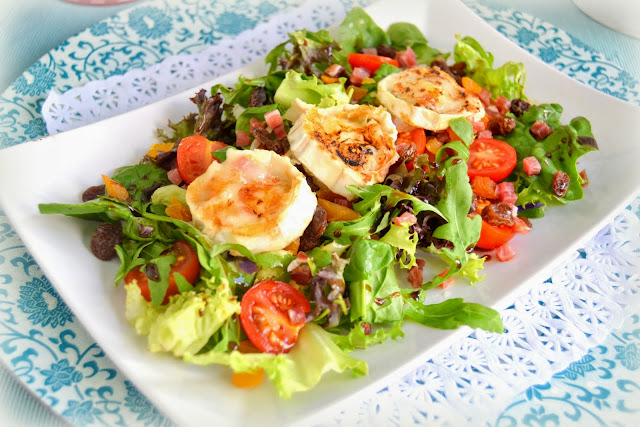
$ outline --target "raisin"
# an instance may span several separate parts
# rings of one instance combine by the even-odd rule
[[[514,99],[511,103],[510,111],[517,117],[519,117],[530,108],[530,104],[528,102],[521,99]]]
[[[500,116],[489,119],[488,127],[493,135],[505,135],[515,129],[516,123],[512,117]]]
[[[564,197],[568,190],[570,179],[568,175],[564,172],[560,171],[555,171],[552,182],[552,189],[554,194],[558,197]]]
[[[104,223],[96,228],[91,238],[90,245],[91,252],[99,259],[104,260],[109,260],[117,256],[117,252],[114,248],[122,243],[122,229],[119,225]]]
[[[99,198],[97,197],[102,195],[102,196],[106,195],[105,185],[99,185],[97,186],[93,186],[88,188],[83,192],[82,197],[82,201],[85,202]]]
[[[482,210],[481,215],[484,221],[494,226],[499,226],[503,225],[511,227],[514,224],[512,207],[505,203],[499,202],[501,203],[493,203],[488,205]]]

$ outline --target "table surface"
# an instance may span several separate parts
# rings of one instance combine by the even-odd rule
[[[89,26],[132,5],[98,7],[73,5],[59,0],[3,0],[0,5],[0,51],[3,55],[3,65],[0,69],[0,93],[5,89],[31,65],[56,46]],[[568,0],[541,0],[534,2],[519,0],[482,0],[487,5],[502,6],[528,13],[552,24],[574,36],[603,54],[640,79],[640,41],[617,33],[591,20],[583,14]],[[19,383],[6,368],[0,365],[0,412],[3,425],[66,425],[65,421],[59,418]],[[634,315],[623,328],[638,328],[638,318]],[[530,391],[539,395],[562,392],[547,388]],[[625,420],[611,419],[604,422],[625,424]],[[640,368],[634,373],[636,382],[640,384]],[[608,339],[613,342],[620,339],[615,332]],[[597,355],[588,362],[594,366],[597,362]],[[540,413],[535,420],[545,420]],[[562,384],[551,384],[557,388]],[[640,393],[636,390],[636,397],[640,397]]]

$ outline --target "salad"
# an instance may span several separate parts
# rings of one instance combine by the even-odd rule
[[[531,230],[531,220],[543,217],[547,208],[582,199],[588,176],[576,166],[580,156],[598,148],[586,118],[578,117],[563,125],[560,104],[531,104],[524,94],[525,71],[521,63],[494,65],[493,56],[471,37],[459,37],[451,53],[433,48],[414,24],[394,23],[385,32],[360,8],[354,8],[335,32],[298,30],[266,56],[269,73],[260,77],[240,77],[233,88],[220,85],[198,92],[191,100],[198,110],[158,133],[158,140],[138,164],[124,166],[85,191],[79,204],[50,203],[38,205],[42,214],[62,214],[99,222],[89,245],[99,259],[121,261],[114,284],[124,283],[126,318],[140,335],[146,336],[149,351],[169,353],[189,363],[226,365],[234,372],[232,382],[239,387],[254,387],[269,377],[282,399],[314,387],[328,371],[365,375],[368,366],[350,353],[392,339],[403,338],[402,323],[412,321],[434,328],[453,329],[463,325],[498,333],[504,330],[498,312],[488,307],[453,297],[434,304],[431,289],[476,284],[487,259],[507,261],[516,256],[508,241]]]

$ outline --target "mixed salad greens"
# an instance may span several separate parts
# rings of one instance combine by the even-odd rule
[[[412,24],[397,22],[384,31],[359,7],[350,12],[333,37],[328,31],[297,31],[267,55],[268,74],[258,78],[241,77],[233,89],[219,84],[194,96],[197,111],[158,133],[159,139],[139,164],[119,168],[111,178],[103,175],[104,185],[87,189],[80,204],[40,204],[42,214],[62,214],[101,222],[91,240],[92,251],[103,260],[117,256],[121,262],[114,284],[126,283],[126,316],[139,334],[147,336],[150,352],[169,352],[189,363],[227,365],[236,373],[232,381],[243,388],[259,384],[265,372],[283,399],[314,386],[328,370],[366,375],[367,364],[349,355],[354,350],[403,336],[402,325],[407,319],[435,328],[450,329],[465,325],[498,333],[504,330],[499,315],[491,308],[454,298],[431,304],[428,290],[451,285],[454,278],[472,284],[479,280],[486,254],[473,248],[496,251],[497,259],[508,260],[514,255],[507,242],[516,234],[530,231],[530,218],[542,217],[546,208],[582,198],[587,175],[577,170],[577,158],[597,148],[587,120],[579,117],[565,125],[560,122],[562,107],[556,104],[529,105],[524,94],[525,71],[521,63],[508,62],[494,67],[493,56],[471,37],[459,38],[451,54],[430,47],[423,34]],[[279,251],[255,253],[236,243],[214,244],[193,222],[186,198],[187,186],[213,163],[224,162],[231,150],[264,149],[287,155],[292,106],[298,99],[321,108],[350,104],[378,105],[378,83],[386,77],[420,65],[438,67],[483,102],[486,113],[481,121],[460,117],[450,120],[446,129],[434,131],[412,127],[398,120],[397,160],[383,182],[348,189],[356,196],[353,201],[325,189],[314,188],[326,221],[313,225],[315,237],[305,236]],[[424,278],[426,262],[440,274]]]

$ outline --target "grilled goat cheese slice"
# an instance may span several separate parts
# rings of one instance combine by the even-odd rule
[[[363,186],[383,181],[389,169],[398,158],[395,143],[397,133],[390,114],[380,107],[347,104],[326,108],[311,107],[301,113],[290,130],[288,136],[290,147],[290,155],[301,163],[307,171],[333,192],[352,199],[356,196],[345,188],[349,185]]]
[[[318,201],[306,181],[305,176],[292,165],[290,159],[266,150],[229,150],[225,161],[221,163],[213,162],[204,174],[195,179],[187,188],[186,200],[191,212],[194,225],[213,240],[214,244],[229,243],[237,243],[245,246],[253,252],[258,253],[283,249],[302,235],[312,218]]]
[[[402,71],[388,76],[379,82],[377,96],[380,103],[394,116],[412,126],[436,131],[446,129],[449,125],[450,120],[460,117],[468,117],[479,120],[485,115],[484,108],[479,98],[459,85],[452,76],[437,67],[430,67],[421,66],[406,69]]]

